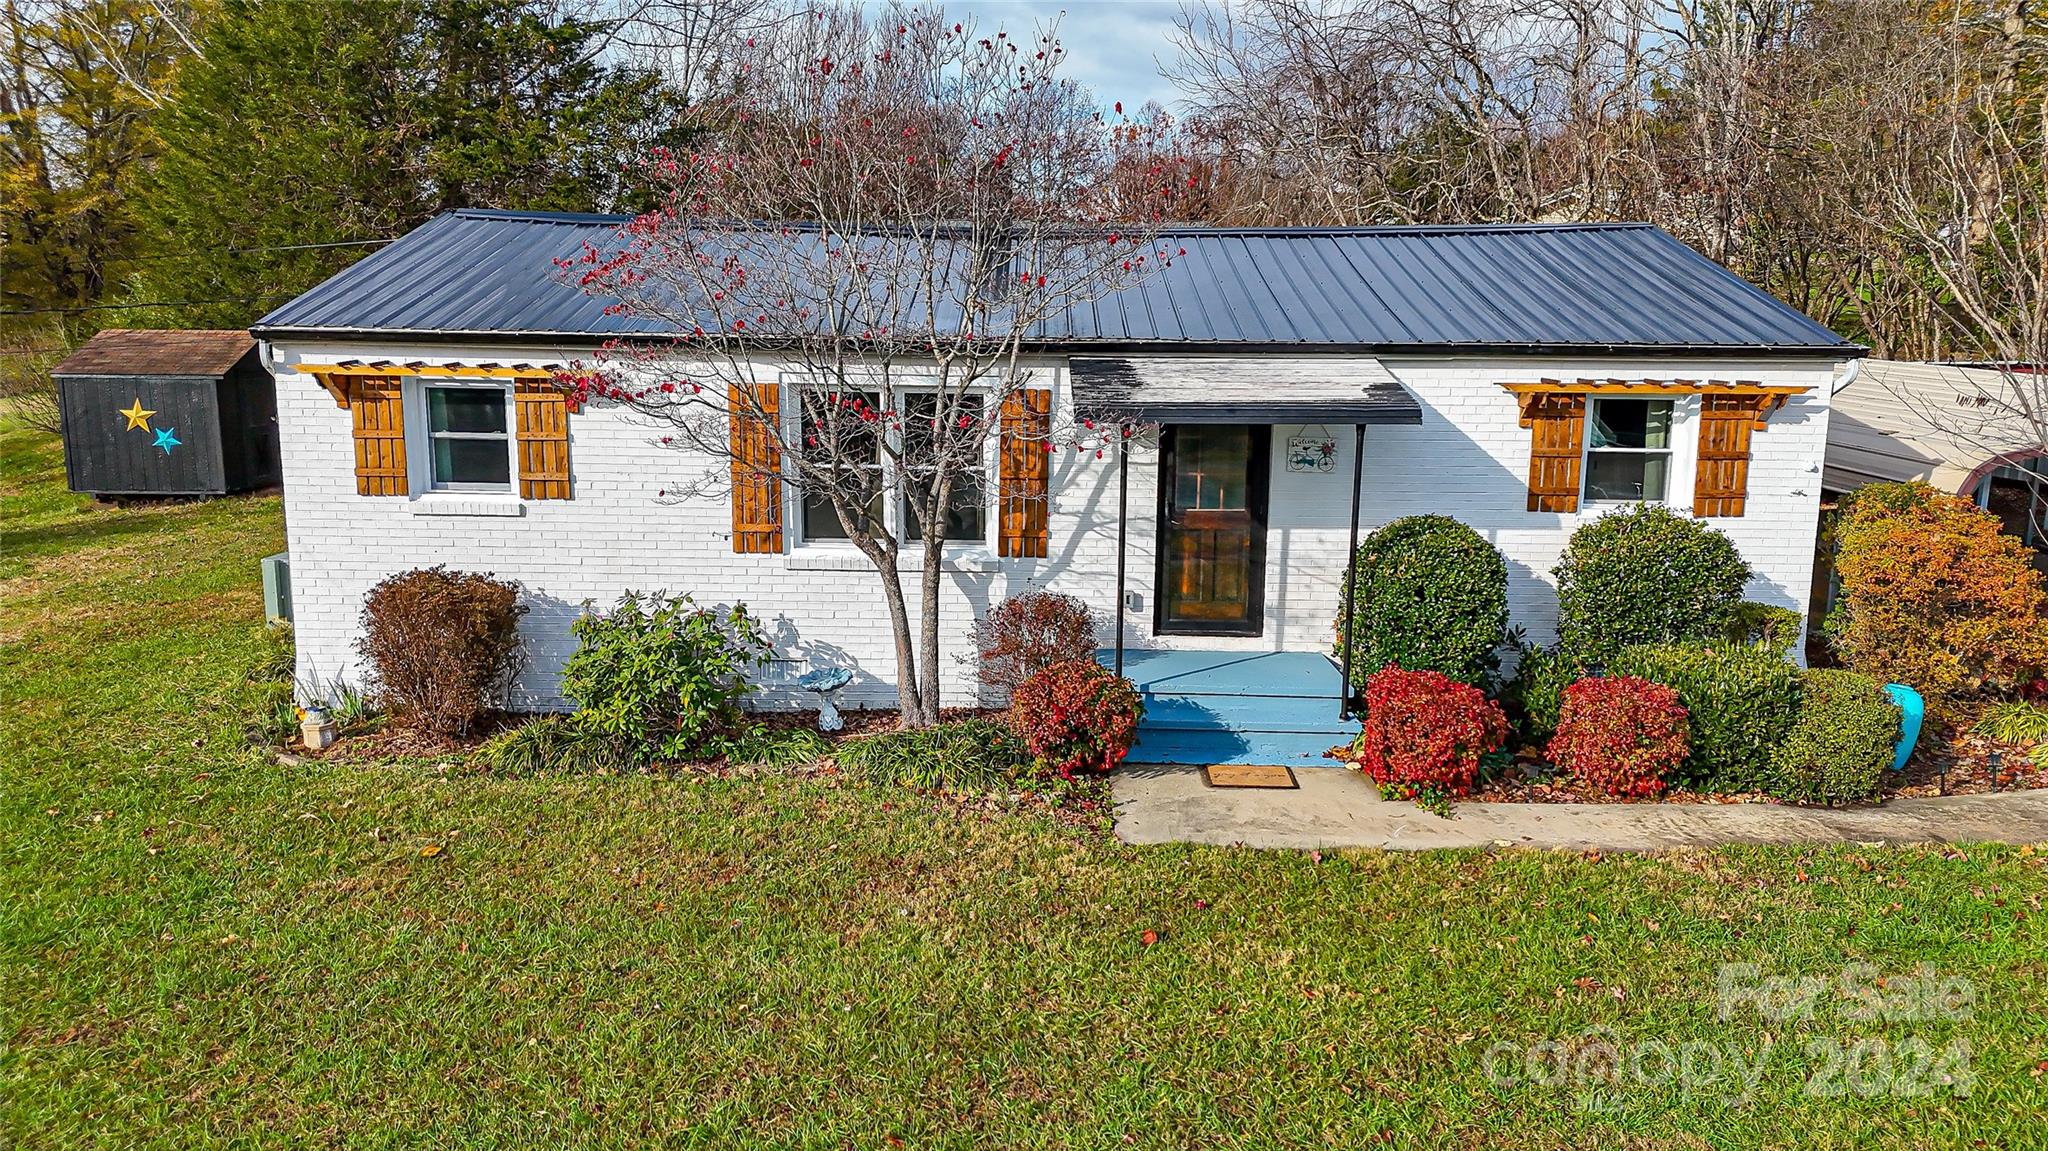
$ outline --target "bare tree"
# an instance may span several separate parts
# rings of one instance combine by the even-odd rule
[[[615,245],[567,262],[563,274],[677,337],[615,344],[580,385],[658,422],[670,443],[715,463],[667,491],[687,499],[777,479],[794,483],[807,505],[873,563],[895,641],[897,685],[905,725],[928,725],[939,716],[940,618],[944,544],[957,523],[988,503],[984,470],[1001,411],[1035,378],[1026,352],[1077,307],[1126,287],[1175,254],[1157,245],[1161,221],[1175,191],[1168,165],[1143,203],[1109,177],[1119,151],[1109,124],[1057,73],[1064,51],[1053,28],[1019,39],[1000,29],[988,36],[933,9],[829,8],[740,53],[745,82],[738,97],[705,108],[718,144],[699,153],[657,156],[652,167],[663,205],[622,230]],[[915,628],[901,568],[910,549],[918,554]],[[1024,451],[1052,451],[1054,431],[1041,423]],[[776,372],[790,384],[769,392]]]

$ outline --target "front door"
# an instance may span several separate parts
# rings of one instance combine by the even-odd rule
[[[1155,624],[1160,634],[1219,635],[1258,635],[1262,633],[1267,485],[1271,428],[1263,425],[1169,425],[1163,430],[1158,588]]]

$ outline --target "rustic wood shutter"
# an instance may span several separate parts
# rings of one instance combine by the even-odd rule
[[[368,496],[402,496],[409,492],[402,405],[402,383],[399,377],[359,377],[349,381],[348,390],[352,420],[358,494]]]
[[[1694,491],[1694,515],[1700,517],[1738,517],[1745,514],[1751,435],[1765,410],[1759,397],[1703,395]]]
[[[1579,503],[1586,397],[1581,394],[1539,394],[1525,397],[1522,424],[1532,429],[1527,509],[1532,512],[1576,512]]]
[[[772,384],[755,384],[750,391],[737,384],[728,388],[732,492],[732,544],[735,554],[779,553],[783,550],[782,503],[779,448],[768,421],[779,419],[779,388]]]
[[[1041,388],[1013,392],[1004,399],[1000,414],[999,509],[999,556],[1045,558],[1048,554],[1048,527],[1050,460],[1050,392]]]
[[[567,395],[550,383],[521,383],[516,387],[515,398],[520,494],[522,499],[571,499]]]

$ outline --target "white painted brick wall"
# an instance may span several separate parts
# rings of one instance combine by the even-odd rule
[[[814,545],[780,556],[735,555],[724,500],[664,501],[656,494],[707,464],[654,443],[655,432],[614,408],[593,406],[570,418],[573,500],[524,502],[517,517],[416,514],[437,500],[356,495],[349,413],[291,365],[341,359],[517,362],[568,358],[560,348],[282,345],[276,351],[287,521],[301,680],[362,680],[355,647],[362,596],[386,574],[436,563],[516,579],[528,589],[532,609],[523,626],[531,659],[516,689],[522,706],[559,706],[554,677],[573,644],[566,629],[583,602],[609,603],[626,589],[690,592],[705,605],[744,602],[765,620],[788,667],[851,664],[859,669],[848,703],[883,707],[893,699],[893,647],[874,572],[858,554]],[[1810,582],[1832,363],[1497,359],[1385,359],[1424,406],[1422,427],[1371,427],[1366,436],[1361,531],[1406,514],[1452,514],[1498,545],[1509,562],[1512,617],[1540,641],[1553,636],[1556,607],[1550,572],[1572,530],[1592,514],[1538,514],[1525,511],[1529,432],[1519,426],[1517,402],[1496,385],[1542,377],[1737,378],[1808,387],[1754,436],[1747,515],[1713,522],[1731,536],[1756,573],[1750,596],[1804,611]],[[1132,453],[1127,586],[1141,596],[1141,609],[1125,615],[1128,645],[1310,650],[1326,648],[1338,602],[1348,522],[1352,429],[1331,424],[1340,455],[1331,474],[1288,473],[1284,448],[1297,427],[1275,427],[1267,555],[1265,632],[1257,638],[1155,637],[1152,633],[1157,454],[1149,440]],[[1034,586],[1079,595],[1113,619],[1117,480],[1115,462],[1062,452],[1055,465],[1050,554],[1045,560],[999,560],[985,553],[954,566],[941,608],[946,698],[966,703],[975,691],[965,635],[970,622],[992,602]],[[1683,403],[1676,428],[1670,503],[1690,510],[1697,403]],[[1064,370],[1048,367],[1059,405],[1068,400]]]

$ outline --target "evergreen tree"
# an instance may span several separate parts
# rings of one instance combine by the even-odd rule
[[[141,204],[154,249],[132,291],[140,298],[189,304],[150,317],[193,326],[240,326],[374,249],[355,242],[395,238],[442,210],[465,207],[607,210],[631,197],[625,168],[677,120],[678,103],[656,76],[601,62],[606,25],[554,18],[548,5],[530,0],[372,0],[340,6],[284,0],[230,0],[210,22],[158,122],[162,153]]]

